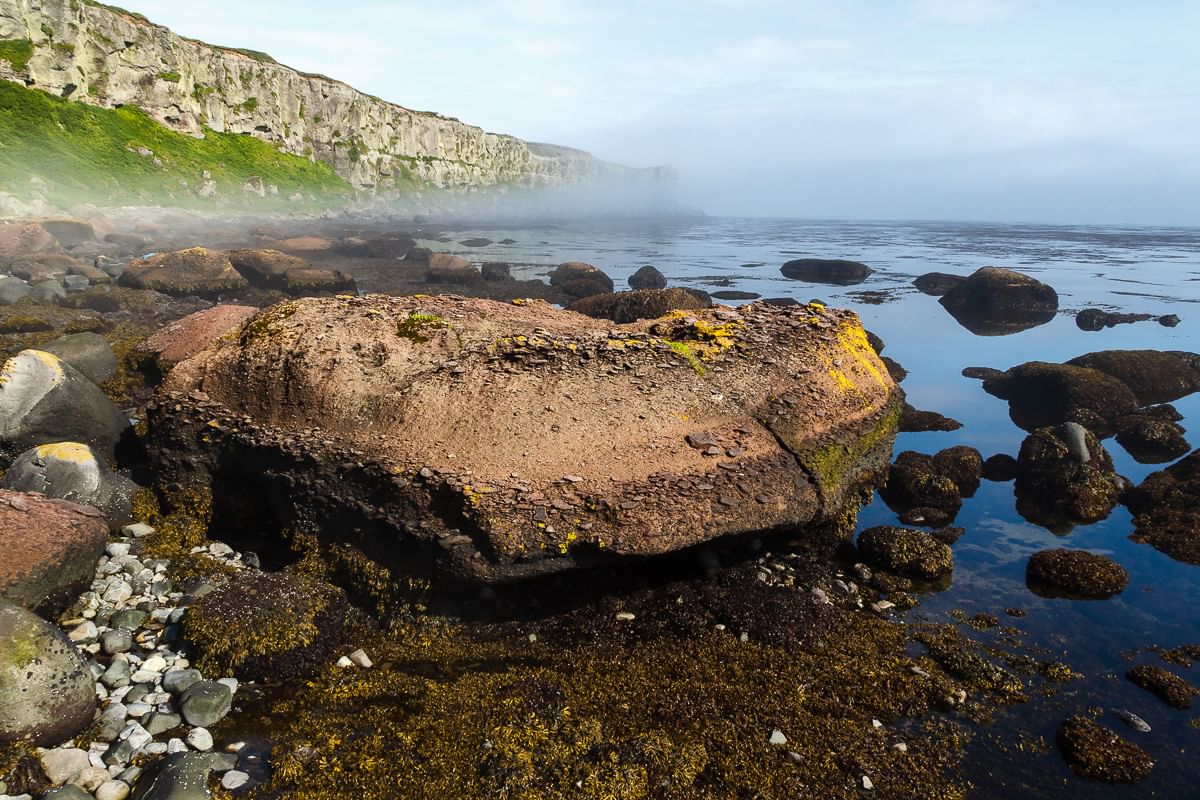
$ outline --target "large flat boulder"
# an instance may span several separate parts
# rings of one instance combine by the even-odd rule
[[[339,271],[315,268],[306,259],[269,249],[243,249],[230,251],[227,254],[234,268],[253,285],[262,288],[299,293],[308,292],[353,290],[354,286],[353,278]]]
[[[138,355],[164,371],[207,347],[217,338],[238,328],[258,313],[259,309],[252,306],[221,304],[186,316],[169,324],[138,345],[137,350]]]
[[[840,517],[887,466],[899,413],[899,394],[854,314],[813,305],[783,308],[760,304],[686,312],[621,326],[528,301],[509,304],[450,296],[396,297],[302,299],[281,304],[174,368],[149,409],[149,449],[164,481],[212,483],[217,506],[236,507],[241,501],[220,494],[245,492],[245,502],[270,509],[281,526],[344,534],[375,558],[410,567],[425,563],[459,577],[491,582],[555,572],[617,558],[658,555],[728,535],[824,525]]]
[[[0,489],[0,551],[5,555],[0,561],[0,598],[33,609],[55,609],[73,597],[91,581],[97,559],[103,554],[109,530],[100,512],[93,508],[61,500],[53,500],[40,495]]]
[[[210,297],[244,288],[250,284],[233,266],[229,258],[225,253],[201,247],[194,247],[174,252],[156,254],[146,259],[139,259],[132,262],[122,274],[119,280],[120,284],[136,288],[153,290],[176,296],[191,295]]]

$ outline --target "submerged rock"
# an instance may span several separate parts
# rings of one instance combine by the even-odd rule
[[[69,502],[0,489],[0,550],[5,556],[0,562],[0,597],[28,608],[54,610],[71,599],[91,581],[97,561],[104,552],[109,530],[97,510]]]
[[[1039,551],[1031,556],[1027,565],[1026,582],[1030,589],[1041,596],[1091,600],[1109,598],[1122,592],[1128,583],[1129,577],[1127,571],[1111,558],[1081,550],[1054,549]]]
[[[1153,315],[1115,312],[1106,311],[1096,308],[1088,308],[1079,312],[1076,317],[1076,326],[1082,330],[1094,332],[1113,327],[1119,324],[1127,324],[1154,319]]]
[[[873,274],[873,270],[865,264],[849,260],[837,259],[804,258],[787,261],[781,268],[781,272],[785,277],[808,282],[847,286],[860,284]]]
[[[128,419],[95,384],[53,354],[35,350],[24,350],[7,360],[0,369],[0,458],[11,458],[33,446],[69,440],[84,442],[106,456],[111,455],[117,442],[129,425]]]
[[[1153,769],[1154,761],[1143,749],[1128,742],[1112,730],[1086,717],[1076,716],[1065,721],[1058,730],[1056,740],[1064,759],[1073,771],[1081,778],[1112,783],[1135,783],[1148,777]]]
[[[201,247],[195,247],[179,251],[156,254],[147,259],[133,261],[122,274],[118,281],[123,285],[141,289],[149,289],[172,295],[192,295],[210,297],[245,288],[249,285],[245,278],[235,269],[229,257],[224,253]]]
[[[1124,419],[1116,437],[1118,442],[1139,464],[1157,464],[1172,461],[1188,453],[1190,447],[1184,435],[1185,431],[1178,423],[1150,416],[1133,416]]]
[[[640,268],[629,277],[628,282],[629,287],[634,290],[643,289],[665,289],[667,286],[667,279],[658,269],[651,265],[645,265]]]
[[[816,530],[838,518],[885,466],[898,419],[898,395],[854,314],[819,307],[779,308],[760,304],[692,312],[620,327],[538,303],[509,304],[449,297],[376,297],[289,301],[171,370],[158,402],[150,405],[150,450],[166,481],[213,482],[222,491],[245,491],[261,508],[264,498],[281,525],[349,532],[380,559],[413,568],[432,563],[453,574],[489,582],[560,571],[621,557],[665,553],[727,535],[802,525]],[[700,450],[688,443],[702,434],[714,443]]]
[[[701,310],[711,306],[686,289],[645,289],[595,295],[577,300],[569,305],[566,309],[599,319],[607,319],[620,324],[630,323],[645,319],[654,319],[676,310]]]
[[[1173,558],[1193,564],[1200,564],[1200,449],[1168,468],[1151,474],[1137,487],[1126,493],[1125,502],[1134,518],[1135,533],[1130,537],[1135,541],[1149,544]]]
[[[1074,524],[1087,524],[1106,518],[1120,499],[1122,483],[1115,474],[1111,457],[1092,433],[1076,423],[1065,423],[1059,426],[1039,429],[1024,439],[1018,458],[1015,489],[1018,511],[1029,521],[1044,525],[1052,530],[1069,530]]]
[[[1132,683],[1152,693],[1169,706],[1183,710],[1190,709],[1192,705],[1192,698],[1200,693],[1198,689],[1177,675],[1161,667],[1152,665],[1140,665],[1130,668],[1125,675]]]
[[[72,737],[92,721],[96,707],[95,685],[92,674],[74,646],[61,631],[24,609],[0,599],[0,742],[27,739],[40,746],[54,746]]]
[[[94,507],[104,512],[111,526],[119,527],[131,521],[132,497],[138,487],[129,479],[112,472],[106,463],[99,460],[88,446],[73,441],[36,446],[18,457],[4,475],[3,484],[5,489],[23,492],[36,492],[46,496]]]
[[[161,762],[153,764],[140,779],[133,797],[137,800],[209,800],[208,777],[213,768],[214,753],[179,752],[167,755]]]
[[[1058,309],[1058,296],[1053,288],[1024,274],[1003,268],[983,267],[944,294],[939,301],[962,326],[979,336],[1006,335],[1044,324],[1053,319]]]
[[[925,580],[934,580],[950,574],[953,569],[953,554],[951,548],[933,535],[923,531],[891,526],[879,526],[863,531],[858,538],[858,550],[861,558],[869,565],[901,576]]]

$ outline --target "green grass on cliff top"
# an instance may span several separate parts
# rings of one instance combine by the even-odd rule
[[[285,153],[253,136],[206,131],[202,140],[173,131],[134,107],[105,109],[67,100],[0,79],[0,188],[23,198],[29,194],[31,176],[43,178],[50,187],[44,192],[50,202],[63,205],[84,202],[106,205],[161,203],[176,205],[207,205],[249,202],[242,187],[252,175],[278,187],[280,202],[297,191],[331,201],[354,190],[328,165]],[[218,197],[206,200],[195,195],[206,169],[218,186]],[[152,151],[152,155],[140,155],[139,147]],[[255,206],[265,202],[254,196]]]

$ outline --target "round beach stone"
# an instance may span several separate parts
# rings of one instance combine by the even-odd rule
[[[36,446],[19,455],[4,476],[4,489],[38,493],[51,497],[91,506],[103,511],[112,526],[118,528],[131,520],[132,498],[138,487],[130,479],[112,472],[104,461],[98,459],[90,447],[79,442],[60,442]]]
[[[139,781],[137,795],[138,800],[209,800],[208,776],[211,771],[212,758],[210,754],[190,752],[176,752],[166,756],[161,762],[149,768]]]
[[[183,717],[189,725],[200,727],[208,727],[223,719],[231,709],[233,694],[229,687],[215,681],[202,680],[192,684],[180,695],[179,706]]]
[[[14,276],[0,276],[0,305],[11,305],[30,295],[32,291],[31,287],[25,281],[15,277]]]
[[[663,289],[667,287],[667,280],[661,271],[651,265],[645,265],[640,268],[631,275],[628,280],[628,284],[630,288],[635,290],[642,289]]]
[[[92,800],[93,795],[77,785],[70,784],[53,789],[42,795],[41,800]]]
[[[41,751],[39,755],[43,768],[52,785],[57,786],[69,782],[90,765],[88,751],[77,748],[56,748]]]
[[[0,742],[28,738],[42,746],[53,746],[71,737],[92,721],[96,706],[95,688],[91,672],[71,642],[56,628],[25,609],[0,600]]]
[[[52,353],[74,368],[94,383],[100,384],[116,376],[117,362],[111,346],[103,337],[96,333],[84,332],[60,337],[46,344],[42,350]]]

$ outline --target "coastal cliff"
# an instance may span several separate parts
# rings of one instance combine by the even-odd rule
[[[653,185],[672,179],[672,170],[663,167],[640,170],[606,163],[580,150],[526,142],[511,136],[495,134],[436,113],[414,111],[365,94],[338,80],[294,70],[259,52],[219,47],[183,37],[134,13],[84,0],[0,0],[0,77],[68,99],[103,107],[135,106],[173,130],[203,137],[205,130],[250,135],[278,146],[282,151],[327,164],[357,189],[381,193],[423,182],[445,188],[500,185],[539,186],[595,181]]]

